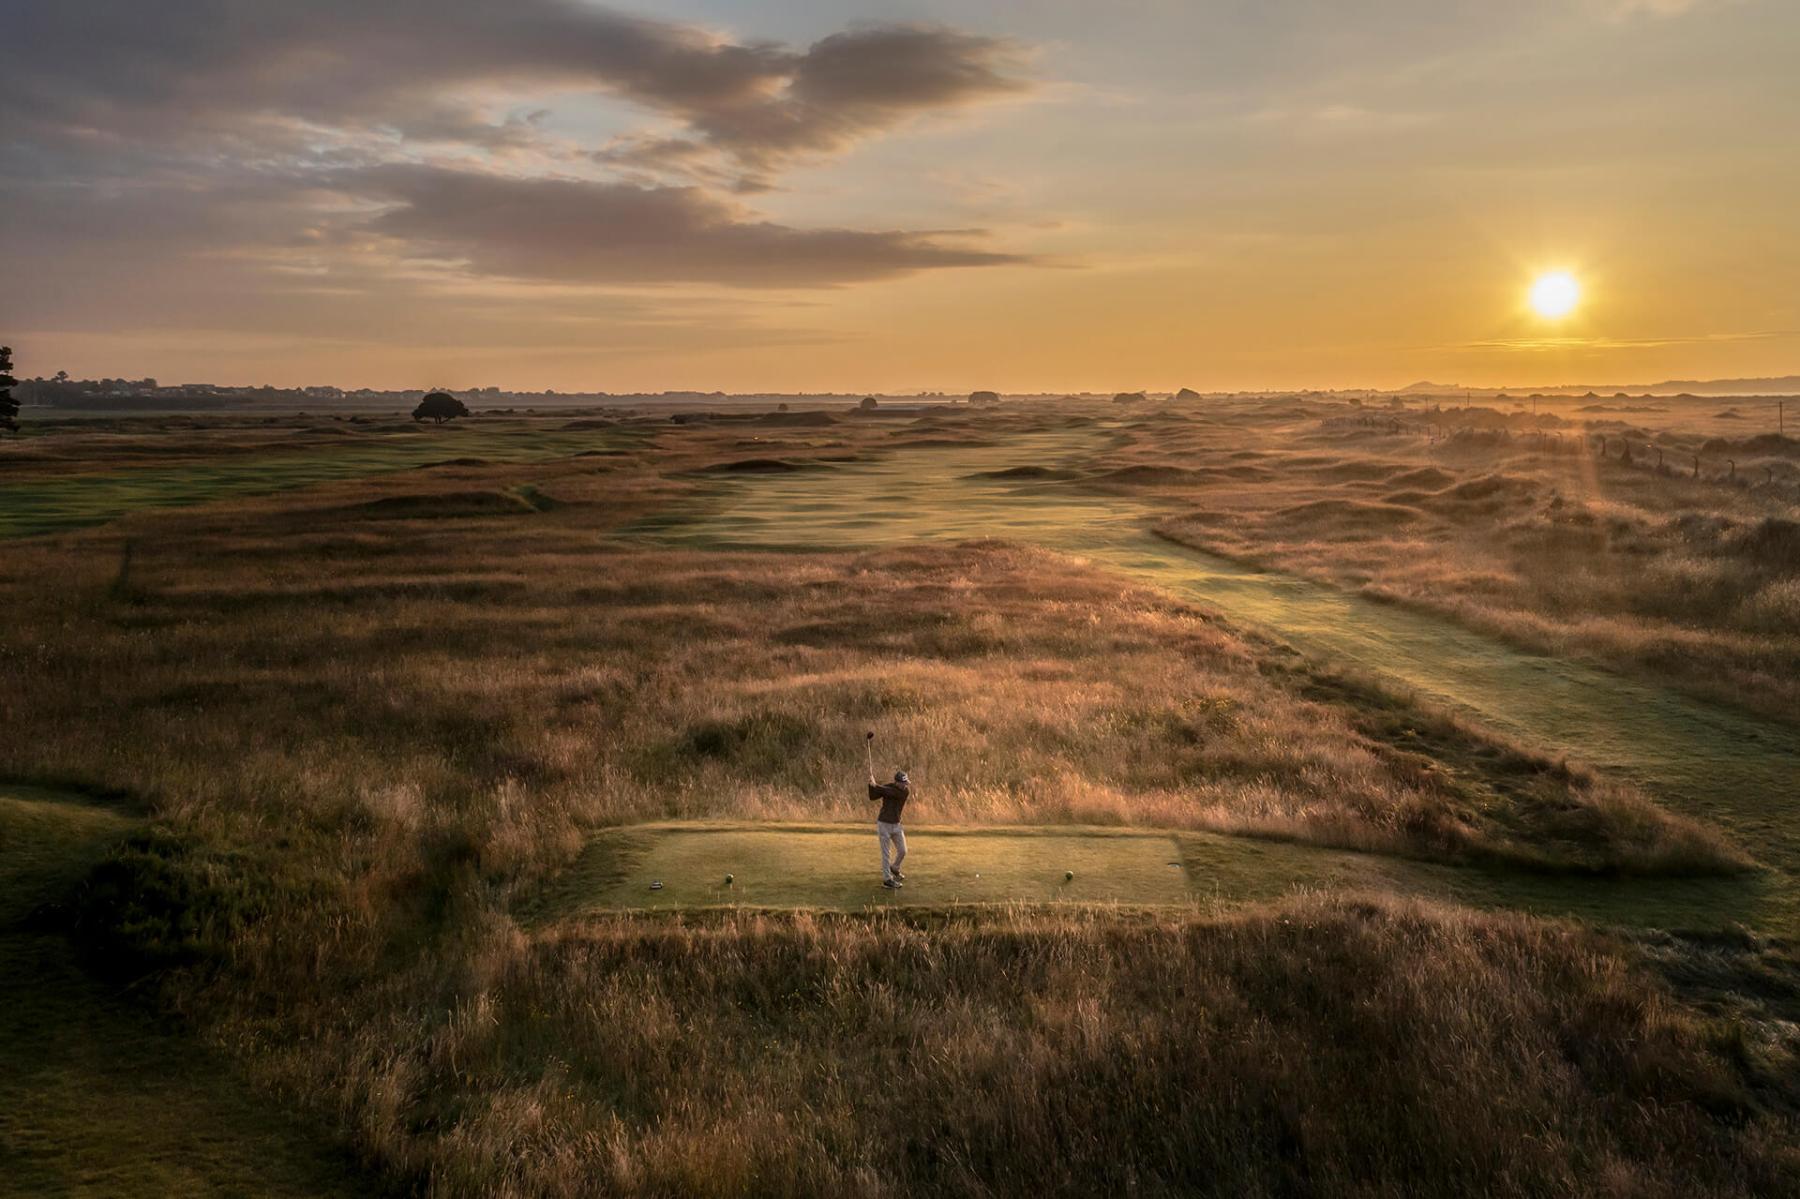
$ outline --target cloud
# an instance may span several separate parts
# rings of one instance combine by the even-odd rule
[[[1626,20],[1637,17],[1666,18],[1682,16],[1710,2],[1710,0],[1596,0],[1601,14],[1610,20]]]
[[[930,269],[1023,263],[1030,259],[962,244],[943,233],[796,228],[756,219],[698,187],[647,187],[624,183],[498,176],[412,165],[394,165],[348,174],[337,183],[349,194],[391,205],[357,229],[400,241],[414,254],[450,260],[480,274],[583,283],[655,283],[708,282],[755,287],[807,287],[888,278]]]
[[[1378,110],[1343,101],[1296,107],[1273,106],[1252,111],[1244,118],[1249,124],[1285,128],[1299,135],[1327,137],[1368,135],[1409,131],[1433,124],[1440,118],[1434,113],[1400,110]]]
[[[713,146],[761,172],[800,155],[837,151],[922,113],[950,111],[1026,89],[1018,46],[938,26],[867,26],[835,34],[802,49],[764,41],[735,41],[697,26],[637,16],[567,0],[208,0],[149,6],[138,0],[58,0],[9,14],[9,43],[23,49],[0,75],[0,105],[28,131],[158,138],[175,142],[216,139],[224,132],[269,134],[272,121],[344,129],[385,129],[418,139],[489,143],[528,137],[529,125],[492,117],[468,97],[522,87],[589,88],[681,121],[692,139]]]
[[[922,112],[947,110],[1025,90],[1016,74],[1017,52],[1007,43],[939,27],[867,27],[826,37],[789,62],[780,86],[764,103],[729,106],[685,115],[708,139],[753,166],[769,166],[793,155],[837,150]]]
[[[765,219],[743,205],[788,165],[840,153],[918,117],[948,114],[1025,90],[1022,49],[1004,40],[925,25],[859,25],[804,46],[730,36],[696,25],[626,13],[576,0],[194,0],[164,6],[135,0],[0,0],[12,53],[0,78],[0,245],[72,294],[107,286],[139,296],[138,280],[156,274],[212,279],[236,298],[324,293],[412,295],[420,285],[543,279],[584,287],[684,283],[753,287],[826,287],[941,269],[1029,262],[986,246],[979,234],[897,229],[802,228]],[[595,97],[621,101],[652,128],[580,142],[555,112],[571,99],[590,118]]]
[[[1588,337],[1583,336],[1499,338],[1481,340],[1443,348],[1459,351],[1485,351],[1498,350],[1532,352],[1544,352],[1582,349],[1593,350],[1634,350],[1693,345],[1763,341],[1790,338],[1797,335],[1792,331],[1715,332],[1698,335],[1642,338]]]

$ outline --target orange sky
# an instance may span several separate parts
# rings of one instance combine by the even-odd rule
[[[128,0],[63,0],[23,18],[18,63],[0,83],[10,130],[0,146],[0,249],[9,265],[0,321],[23,375],[152,375],[164,381],[594,390],[1084,390],[1405,385],[1416,380],[1507,386],[1773,375],[1800,371],[1799,94],[1789,59],[1800,38],[1800,6],[1767,0],[1379,0],[1371,3],[1124,0],[1105,6],[1010,0],[984,5],[689,1],[634,12],[568,0],[231,1],[240,19],[189,26],[179,11],[149,20]],[[1532,278],[1569,269],[1585,290],[1574,315],[1546,322],[1524,304]]]

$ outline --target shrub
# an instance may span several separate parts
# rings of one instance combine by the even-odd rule
[[[445,392],[432,392],[424,397],[421,402],[412,412],[412,416],[415,421],[432,420],[439,425],[456,418],[470,416],[470,412],[461,400]]]

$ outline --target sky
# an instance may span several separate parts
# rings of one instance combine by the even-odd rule
[[[909,0],[673,0],[642,8],[553,0],[0,0],[9,53],[0,78],[0,338],[15,346],[16,374],[232,383],[594,391],[1085,391],[1400,386],[1424,379],[1483,387],[1758,376],[1800,373],[1800,5],[1790,0]],[[1581,304],[1554,321],[1527,305],[1532,280],[1557,269],[1580,281]]]

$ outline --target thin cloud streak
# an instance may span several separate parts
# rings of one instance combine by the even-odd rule
[[[1442,348],[1457,351],[1478,351],[1501,350],[1532,352],[1544,352],[1577,349],[1619,350],[1661,348],[1673,346],[1762,341],[1800,336],[1797,331],[1761,331],[1734,333],[1717,333],[1693,336],[1647,338],[1579,337],[1550,337],[1485,339]]]

